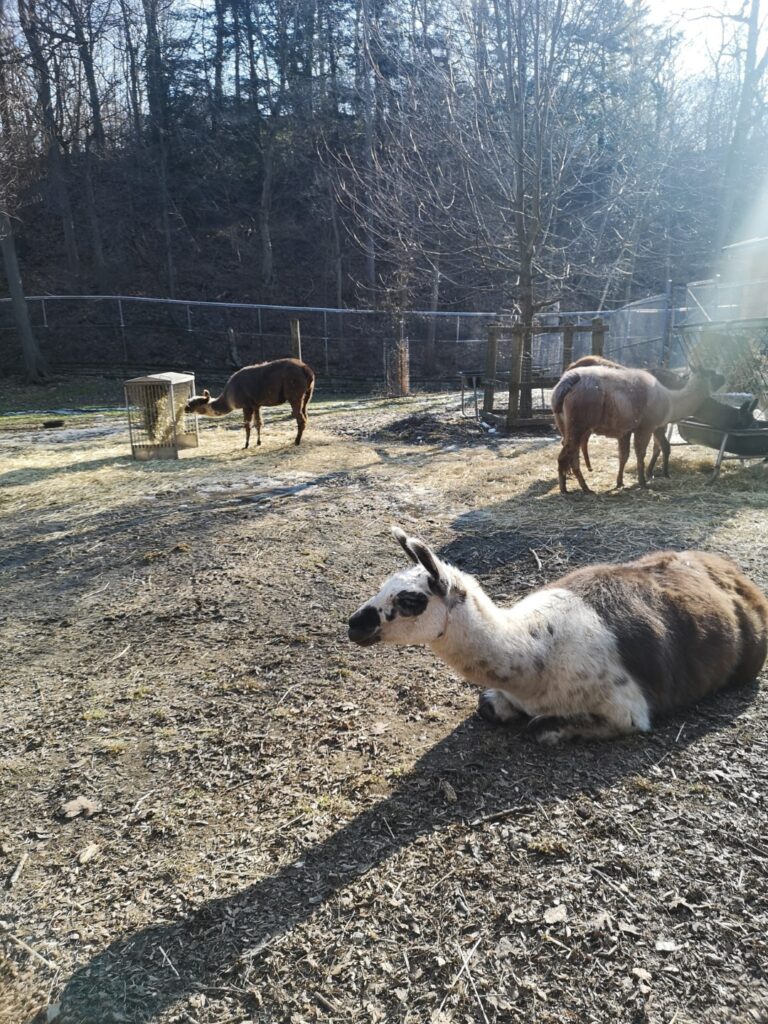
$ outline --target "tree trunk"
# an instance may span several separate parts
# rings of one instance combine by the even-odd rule
[[[436,349],[436,328],[437,318],[433,316],[428,319],[426,342],[425,346],[424,367],[427,374],[435,374],[437,370]],[[437,310],[439,299],[439,289],[440,279],[439,262],[437,258],[432,265],[430,311],[434,314]]]
[[[102,293],[107,290],[106,271],[106,263],[102,246],[101,231],[93,186],[93,167],[94,159],[90,149],[85,155],[85,204],[90,232],[95,271],[99,289]]]
[[[343,296],[343,270],[341,236],[339,226],[337,206],[334,198],[332,182],[329,177],[328,182],[330,214],[332,245],[332,260],[335,289],[335,302],[336,308],[342,308]]]
[[[374,91],[373,70],[370,52],[370,21],[369,0],[362,0],[362,25],[363,47],[362,59],[364,122],[365,128],[364,151],[364,171],[365,179],[371,189],[376,188],[373,180],[374,170],[375,96]],[[365,205],[364,241],[366,264],[366,282],[375,300],[376,276],[375,240],[373,227],[372,204],[369,199]]]
[[[123,23],[123,28],[129,71],[128,94],[130,98],[130,112],[137,143],[141,138],[141,103],[139,95],[137,48],[133,41],[129,11],[125,0],[120,0],[120,5]]]
[[[734,218],[737,199],[744,193],[746,172],[748,168],[747,144],[760,80],[765,72],[768,53],[757,63],[757,46],[760,29],[760,0],[751,0],[748,22],[748,30],[744,69],[735,121],[723,171],[722,188],[713,259],[717,269],[721,249],[730,239],[735,227]]]
[[[101,102],[96,77],[92,45],[86,35],[84,20],[76,0],[68,0],[67,9],[71,17],[73,30],[81,63],[86,80],[93,125],[92,136],[97,152],[101,152],[103,148],[105,137],[101,112]]]
[[[2,254],[6,277],[11,298],[14,317],[21,344],[26,378],[30,383],[42,383],[48,376],[47,366],[32,331],[19,269],[10,217],[4,209],[0,209],[0,250]]]
[[[258,216],[261,250],[261,277],[264,288],[270,290],[273,279],[273,252],[271,234],[271,207],[273,176],[274,146],[274,140],[270,132],[263,147],[262,183]]]
[[[19,0],[19,14],[21,27],[28,44],[36,76],[37,92],[41,108],[51,184],[61,218],[68,269],[75,278],[79,276],[80,264],[73,217],[66,180],[63,156],[60,147],[52,96],[49,69],[43,52],[34,0]]]

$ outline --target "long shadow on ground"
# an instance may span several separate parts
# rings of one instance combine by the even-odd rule
[[[232,895],[203,903],[185,917],[145,928],[117,940],[77,971],[66,983],[61,994],[61,1021],[67,1024],[103,1024],[114,1019],[148,1023],[190,993],[231,980],[244,965],[253,964],[269,945],[308,919],[334,895],[420,837],[450,826],[478,827],[495,816],[516,818],[577,793],[593,794],[627,775],[642,771],[744,711],[755,695],[756,685],[717,697],[703,704],[695,721],[689,718],[684,742],[675,742],[679,724],[672,721],[650,736],[609,744],[582,745],[556,750],[540,748],[513,730],[498,730],[495,744],[483,744],[482,763],[478,763],[480,740],[489,728],[474,717],[466,720],[421,758],[393,795],[359,814],[351,822],[290,865]],[[461,778],[459,802],[449,805],[435,795],[440,778]],[[513,791],[499,768],[512,764],[532,781]]]

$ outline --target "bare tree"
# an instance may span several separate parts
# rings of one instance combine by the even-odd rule
[[[47,377],[47,366],[31,327],[18,261],[11,217],[11,212],[16,203],[18,184],[18,169],[16,162],[20,156],[19,119],[11,108],[11,97],[24,92],[18,72],[20,61],[7,25],[4,0],[0,0],[0,144],[2,148],[0,159],[0,249],[21,348],[26,378],[33,383],[42,383]]]

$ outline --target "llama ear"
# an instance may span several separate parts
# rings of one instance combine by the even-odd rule
[[[739,408],[739,412],[746,418],[754,418],[754,412],[758,403],[758,398],[752,398],[744,401]]]
[[[417,538],[409,538],[409,545],[413,554],[427,572],[430,578],[430,589],[441,596],[445,596],[450,588],[444,565],[431,549]]]
[[[430,587],[433,592],[442,596],[448,593],[449,581],[443,564],[435,553],[422,541],[417,538],[409,537],[399,527],[392,527],[392,534],[408,556],[414,563],[419,564],[427,571],[430,579]]]
[[[210,393],[208,389],[204,389],[203,393],[203,397],[207,400],[211,399],[210,398]]]
[[[409,546],[409,539],[403,530],[396,526],[391,527],[392,536],[400,545],[411,561],[418,564],[418,560],[416,556]]]

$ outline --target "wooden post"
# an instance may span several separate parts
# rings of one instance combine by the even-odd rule
[[[291,339],[292,345],[292,354],[294,358],[301,360],[302,356],[301,351],[301,341],[300,322],[298,318],[292,318],[290,321]]]
[[[563,348],[562,371],[564,372],[573,360],[574,327],[572,322],[567,322],[562,326],[563,344]]]
[[[395,317],[394,330],[394,337],[389,343],[389,350],[386,356],[388,394],[392,397],[403,397],[409,394],[410,376],[409,341],[404,332],[404,317],[400,314]]]
[[[509,395],[506,422],[507,429],[511,427],[515,420],[519,417],[522,373],[523,345],[525,330],[524,326],[520,324],[515,324],[512,329],[511,365],[509,377]]]
[[[484,379],[483,406],[483,413],[493,413],[494,404],[495,384],[493,383],[496,373],[496,368],[498,353],[499,341],[501,330],[500,326],[492,323],[488,328],[488,338],[486,352]]]
[[[596,317],[591,320],[592,325],[591,354],[602,357],[604,350],[604,339],[607,331],[607,327],[601,317]]]

